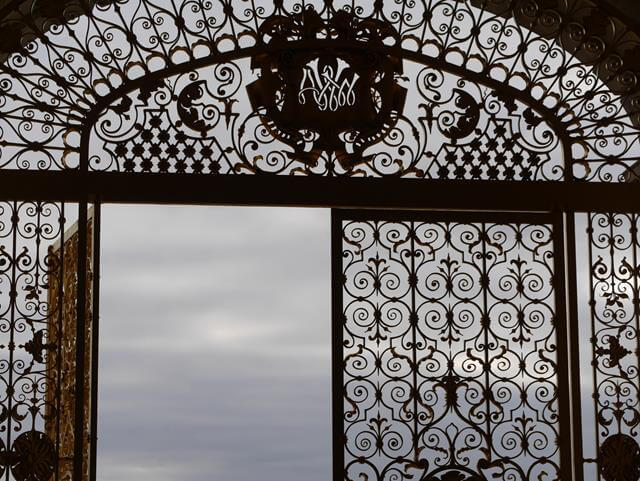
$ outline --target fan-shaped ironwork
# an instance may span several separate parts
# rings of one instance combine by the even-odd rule
[[[385,211],[336,211],[333,224],[334,300],[334,479],[449,481],[508,480],[636,481],[639,475],[640,377],[640,245],[638,238],[640,203],[640,25],[623,10],[590,0],[16,0],[0,2],[0,386],[0,475],[7,480],[95,480],[98,292],[100,204],[112,201],[295,205],[378,208]]]
[[[131,0],[91,4],[75,3],[46,9],[37,2],[29,13],[5,20],[5,50],[11,51],[2,67],[2,167],[12,169],[86,169],[149,172],[257,173],[355,175],[467,179],[627,181],[638,158],[638,38],[615,18],[605,16],[589,2],[564,1],[450,0],[355,3],[349,2],[172,2]],[[313,144],[319,128],[301,125],[293,135],[308,148],[294,147],[269,126],[278,108],[250,101],[247,86],[271,96],[274,87],[253,83],[256,75],[269,82],[263,63],[268,56],[289,59],[299,74],[312,51],[344,52],[345,45],[406,63],[403,69],[388,73],[405,82],[410,102],[403,104],[385,103],[385,111],[395,119],[383,131],[352,149],[364,151],[365,162],[339,162],[343,151],[330,143]],[[145,142],[132,146],[126,136],[145,133]],[[46,10],[47,20],[34,20]]]

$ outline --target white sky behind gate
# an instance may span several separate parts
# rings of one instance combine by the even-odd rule
[[[329,210],[207,207],[103,206],[102,251],[98,481],[209,481],[220,480],[327,481],[331,471],[330,358],[330,219]]]
[[[330,476],[330,271],[329,212],[319,210],[105,206],[104,211],[103,248],[101,378],[99,481],[238,480],[327,480]],[[580,62],[572,58],[562,91],[572,105],[580,105],[582,97],[569,95],[569,84],[579,78]],[[635,140],[627,158],[638,156],[637,129],[626,126],[623,137]],[[46,35],[63,46],[70,41],[65,29]],[[16,83],[17,99],[6,104],[12,109],[30,96]],[[593,421],[589,403],[583,403],[584,425]],[[47,49],[38,47],[32,57],[46,63]],[[3,136],[9,140],[18,138],[8,122]],[[606,90],[589,69],[595,91]],[[37,64],[30,60],[24,72],[38,72]],[[587,319],[586,303],[581,302],[580,319]],[[469,18],[460,17],[459,28],[469,27]],[[39,143],[42,132],[36,128],[30,132]],[[86,19],[71,27],[82,33]],[[585,375],[586,397],[592,386]],[[514,70],[527,70],[521,60]],[[519,42],[511,41],[508,49],[516,49]],[[555,70],[551,56],[544,59]],[[619,100],[611,100],[616,109],[620,109]],[[582,348],[589,352],[585,336]],[[531,55],[542,55],[534,47]]]
[[[325,209],[149,206],[127,206],[103,205],[102,244],[98,481],[256,481],[325,481],[331,478],[330,347],[330,211]],[[584,376],[583,409],[586,437],[591,440],[590,381]],[[580,319],[589,320],[582,298]],[[577,226],[579,236],[584,234],[584,221]],[[586,264],[581,264],[580,278],[584,279]]]

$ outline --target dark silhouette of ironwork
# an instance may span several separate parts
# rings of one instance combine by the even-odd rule
[[[222,0],[195,6],[189,13],[177,4],[166,9],[162,4],[149,0],[142,2],[71,2],[11,16],[3,25],[6,51],[18,51],[2,65],[4,98],[2,167],[32,170],[83,169],[99,171],[315,174],[370,176],[396,175],[441,179],[624,181],[636,176],[634,166],[639,157],[637,137],[637,54],[640,44],[635,34],[588,2],[494,0],[374,3],[343,8],[333,2],[286,7],[278,2],[244,10]],[[363,91],[375,84],[373,96],[380,105],[358,103],[358,108],[344,109],[339,122],[357,124],[339,140],[320,113],[312,115],[312,103],[287,102],[299,85],[288,85],[289,94],[279,100],[270,67],[278,63],[279,82],[285,82],[282,65],[291,65],[289,83],[300,76],[311,53],[323,51],[334,58],[368,52],[358,63],[387,72],[379,80],[362,78],[356,87]],[[292,126],[270,129],[290,114],[275,107],[278,101],[293,113],[305,114],[297,130]],[[263,74],[256,85],[240,66],[243,58],[252,58]],[[403,87],[416,92],[409,109],[402,109]],[[404,71],[409,86],[398,86],[393,80]],[[380,147],[366,153],[367,162],[352,161],[373,145]],[[252,84],[252,110],[243,87]],[[359,102],[368,102],[367,96],[355,95]],[[353,151],[343,151],[345,139]]]
[[[638,221],[640,210],[640,24],[629,15],[635,3],[585,0],[388,0],[362,1],[5,0],[0,7],[0,473],[6,481],[95,480],[96,473],[100,204],[108,202],[333,206],[333,371],[334,479],[447,481],[514,480],[637,481],[640,477],[640,335],[640,307]],[[71,245],[63,233],[77,220],[78,230]],[[47,247],[58,240],[59,252]]]
[[[342,212],[334,218],[334,229],[341,232],[341,274],[334,279],[334,289],[341,291],[341,342],[344,359],[343,372],[333,374],[343,382],[345,479],[420,479],[424,480],[537,479],[566,479],[570,470],[562,458],[560,435],[569,425],[560,418],[568,408],[569,391],[565,353],[559,352],[565,326],[560,266],[555,252],[562,248],[554,231],[562,226],[551,216],[467,215],[427,213]]]
[[[389,22],[377,19],[361,19],[351,12],[339,11],[327,22],[312,8],[293,16],[276,15],[264,21],[258,32],[268,38],[269,54],[258,54],[253,60],[254,67],[260,66],[260,79],[247,86],[253,110],[265,113],[260,116],[269,133],[295,150],[288,157],[306,163],[311,169],[316,168],[323,154],[332,152],[341,168],[348,172],[358,165],[373,160],[362,156],[365,150],[387,137],[404,109],[406,90],[397,83],[397,79],[402,73],[402,63],[399,58],[373,51],[371,46],[383,47],[387,39],[396,44],[401,37]],[[315,39],[325,35],[352,42],[347,49],[312,49],[292,50],[289,44],[291,38]]]

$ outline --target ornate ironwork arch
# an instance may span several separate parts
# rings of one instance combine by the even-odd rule
[[[640,266],[638,234],[640,203],[640,27],[623,11],[593,0],[65,0],[10,0],[0,4],[0,333],[0,395],[0,474],[8,480],[95,479],[96,403],[100,203],[113,201],[298,205],[380,208],[384,211],[336,211],[333,224],[334,300],[334,476],[457,481],[495,478],[627,481],[639,477]],[[594,399],[586,420],[579,421],[584,394]],[[583,331],[592,334],[587,347],[579,335]]]
[[[4,21],[6,36],[3,48],[9,55],[2,67],[3,147],[0,160],[4,169],[50,170],[71,169],[167,172],[166,165],[123,167],[112,152],[90,144],[90,128],[111,112],[130,116],[135,109],[148,108],[153,91],[169,87],[172,97],[162,109],[182,94],[169,84],[181,73],[196,72],[210,64],[228,62],[222,72],[245,78],[251,74],[236,67],[245,56],[256,60],[268,54],[333,49],[358,48],[379,51],[382,58],[425,65],[422,80],[415,71],[408,75],[407,94],[424,109],[408,121],[423,128],[412,132],[417,144],[411,160],[387,151],[403,130],[389,128],[351,146],[361,158],[366,148],[384,144],[376,153],[364,155],[377,166],[350,159],[336,169],[336,145],[311,144],[306,151],[294,147],[290,169],[258,165],[238,146],[219,146],[221,151],[234,149],[237,158],[229,162],[228,171],[329,174],[334,175],[396,175],[437,179],[466,179],[626,181],[635,176],[633,167],[640,156],[637,125],[638,115],[637,54],[640,50],[637,36],[618,19],[605,15],[589,2],[480,0],[354,4],[350,2],[296,3],[289,5],[265,2],[248,7],[228,2],[162,4],[161,2],[132,1],[86,3],[72,2],[44,8],[36,1],[28,13],[15,12]],[[490,117],[524,124],[515,135],[538,129],[540,144],[509,159],[490,141],[482,158],[472,159],[461,145],[466,136],[468,149],[478,150],[477,130],[498,129],[487,134],[501,139],[503,127],[491,125],[477,113],[488,108]],[[209,114],[221,109],[228,122],[232,115],[264,116],[266,106],[251,104],[254,112],[236,112],[237,104],[249,100],[244,88],[216,100],[227,103],[221,108],[211,104]],[[441,135],[453,145],[449,150],[432,151],[425,144]],[[551,173],[539,168],[536,148],[554,159]],[[418,82],[426,79],[443,85],[425,85],[439,100],[420,93]],[[439,98],[449,82],[462,82],[450,99]],[[246,142],[284,140],[272,130],[261,139]],[[544,152],[545,143],[561,143],[561,152]],[[401,108],[386,106],[389,115],[402,115]],[[510,151],[514,139],[506,135],[504,150]],[[440,130],[433,109],[445,116]],[[221,85],[211,84],[212,89],[227,87],[229,79],[220,79]],[[459,77],[433,78],[447,71]],[[522,167],[520,155],[533,158]],[[287,151],[277,141],[275,151]],[[168,121],[190,124],[177,117]],[[467,90],[478,89],[475,99]],[[385,30],[387,38],[375,40]],[[323,160],[324,167],[310,169]],[[194,145],[183,145],[188,154]],[[266,158],[262,148],[255,155]]]

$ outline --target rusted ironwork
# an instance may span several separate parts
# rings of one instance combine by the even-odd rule
[[[60,316],[53,319],[49,327],[49,338],[59,340],[60,349],[56,356],[47,357],[48,369],[57,373],[60,385],[52,384],[47,386],[46,396],[52,407],[55,399],[59,398],[57,411],[48,413],[45,430],[50,439],[59,439],[59,445],[56,451],[57,460],[58,479],[72,479],[75,447],[76,371],[77,332],[76,330],[78,289],[79,233],[77,224],[64,233],[64,246],[57,245],[50,248],[50,253],[56,265],[64,264],[59,268],[63,274],[61,283],[56,277],[49,286],[48,301],[51,310]],[[89,458],[90,408],[91,368],[84,369],[83,420],[82,441],[84,445],[83,452],[83,480],[88,479]],[[87,295],[85,299],[87,318],[91,319],[92,307],[92,268],[89,262],[86,286]],[[93,233],[93,222],[90,221],[87,228],[87,257],[92,255]],[[87,323],[84,334],[85,344],[90,345],[92,337],[91,325]],[[84,362],[87,367],[91,366],[91,351],[87,348],[84,352]]]

